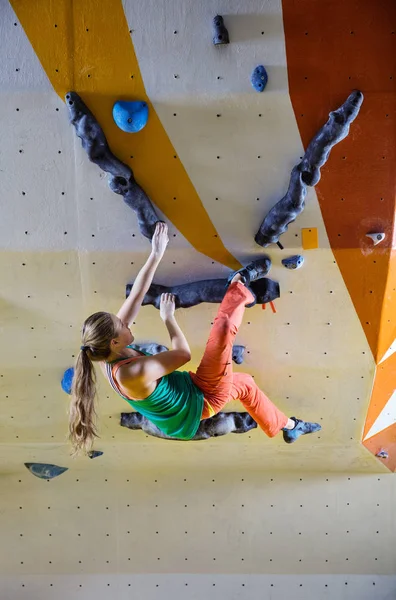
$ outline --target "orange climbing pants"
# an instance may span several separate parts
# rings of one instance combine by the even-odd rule
[[[205,400],[202,419],[206,419],[221,411],[229,401],[239,399],[246,410],[268,436],[273,438],[287,423],[288,417],[278,409],[258,387],[252,376],[246,373],[233,373],[232,362],[232,349],[235,337],[241,324],[246,304],[250,303],[255,300],[250,290],[238,281],[229,286],[220,306],[212,327],[203,357],[196,372],[189,372],[193,382],[203,391]]]

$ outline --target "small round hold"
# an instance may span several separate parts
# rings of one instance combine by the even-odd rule
[[[254,70],[251,76],[251,83],[254,89],[258,92],[262,92],[266,86],[268,81],[268,75],[264,66],[259,64]]]
[[[369,233],[365,235],[370,238],[371,238],[375,246],[381,242],[386,238],[385,233]]]
[[[143,129],[147,123],[148,119],[148,106],[146,102],[142,101],[117,101],[113,107],[113,118],[118,127],[125,132],[135,133]]]
[[[61,386],[64,392],[65,392],[70,395],[71,394],[72,384],[74,373],[74,368],[72,367],[65,371],[61,382]]]
[[[295,255],[290,257],[286,258],[281,261],[284,266],[289,269],[293,270],[298,269],[303,265],[304,261],[304,257],[301,255]]]

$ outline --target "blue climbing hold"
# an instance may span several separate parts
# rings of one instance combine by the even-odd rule
[[[268,81],[268,75],[263,65],[258,65],[254,70],[251,77],[251,82],[254,89],[259,92],[263,91]]]
[[[74,377],[74,368],[72,367],[65,371],[61,382],[61,386],[63,390],[64,391],[68,394],[70,395],[71,394],[73,375]]]
[[[39,478],[44,479],[51,479],[60,475],[69,469],[66,468],[57,466],[57,465],[41,463],[24,463],[27,469],[34,475]]]
[[[124,101],[117,101],[113,107],[113,117],[115,122],[120,129],[126,132],[136,133],[144,128],[148,119],[148,106],[146,102],[142,101],[132,101],[128,102]]]
[[[281,261],[284,266],[289,269],[297,269],[299,268],[303,265],[304,261],[304,257],[300,255],[295,255],[290,257],[286,258]]]

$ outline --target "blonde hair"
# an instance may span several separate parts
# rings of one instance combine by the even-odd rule
[[[72,445],[72,457],[82,452],[87,455],[92,448],[95,437],[98,438],[96,425],[97,415],[95,408],[96,384],[96,376],[95,369],[92,363],[106,360],[111,353],[110,342],[120,334],[122,326],[115,315],[105,312],[97,312],[88,317],[82,327],[82,344],[85,348],[81,350],[76,360],[72,385],[72,396],[69,414],[69,434],[68,438]]]

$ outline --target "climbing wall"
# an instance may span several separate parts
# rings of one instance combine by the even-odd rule
[[[393,600],[396,596],[395,440],[394,361],[394,166],[396,9],[390,0],[375,5],[368,0],[328,3],[280,1],[124,1],[0,1],[0,71],[1,93],[0,186],[3,202],[0,236],[2,345],[0,349],[1,423],[0,467],[1,599],[123,598],[228,598]],[[198,442],[163,441],[119,426],[119,415],[130,407],[99,378],[100,437],[95,446],[103,456],[71,460],[66,442],[68,397],[59,385],[65,369],[74,365],[83,320],[96,310],[118,311],[125,297],[125,290],[149,255],[151,243],[140,234],[135,214],[108,187],[106,174],[89,161],[69,121],[63,95],[75,90],[97,118],[115,155],[129,165],[169,228],[170,243],[153,281],[165,286],[227,276],[234,269],[268,253],[274,263],[269,277],[280,283],[281,297],[271,306],[248,309],[235,343],[246,345],[245,361],[234,370],[248,373],[285,413],[321,423],[323,431],[286,447],[281,437],[270,440],[259,430]],[[333,149],[317,188],[308,188],[305,210],[282,237],[283,250],[274,245],[264,250],[253,239],[268,210],[286,193],[292,167],[300,161],[311,138],[356,87],[366,98],[348,137]],[[191,371],[198,365],[218,306],[206,303],[176,313],[192,350]],[[139,134],[124,133],[112,122],[112,105],[119,99],[141,99],[149,104],[149,122]],[[143,307],[131,327],[137,342],[152,341],[170,346],[166,330],[154,306]],[[53,480],[35,478],[23,465],[28,462],[55,464],[69,469]],[[211,21],[222,13],[230,35],[230,45],[213,46]],[[270,79],[263,94],[253,91],[250,76],[257,64],[265,65]],[[305,265],[296,272],[283,268],[281,259],[302,253]],[[385,241],[374,248],[365,234],[373,230],[386,233]],[[229,409],[242,410],[237,401]],[[375,457],[382,449],[388,458]]]

